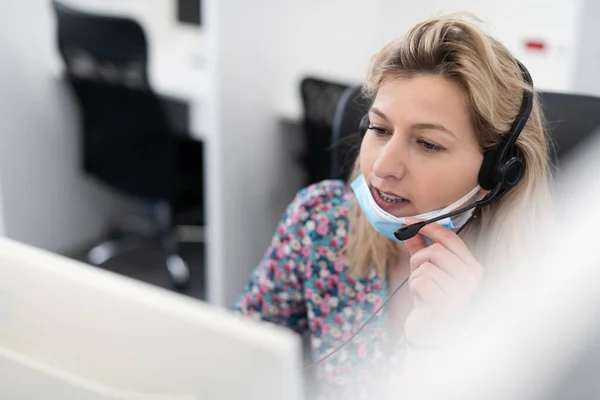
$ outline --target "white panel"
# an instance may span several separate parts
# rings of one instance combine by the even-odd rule
[[[6,236],[55,251],[67,251],[96,238],[102,233],[110,215],[122,205],[112,193],[83,176],[80,165],[78,117],[73,99],[66,87],[54,74],[53,67],[56,60],[56,38],[50,0],[13,1],[0,4],[0,34],[3,62],[0,68],[0,102],[0,169],[2,173],[2,201]]]
[[[378,33],[380,26],[378,1],[365,0],[307,0],[303,1],[285,2],[286,7],[275,13],[270,12],[271,20],[278,19],[279,30],[272,28],[272,34],[279,37],[279,43],[271,69],[272,79],[278,80],[274,86],[275,103],[280,115],[297,119],[301,114],[301,107],[299,86],[302,78],[310,74],[350,83],[361,82],[371,57],[382,45]]]
[[[504,44],[518,58],[529,68],[537,88],[547,90],[567,90],[572,88],[572,75],[574,59],[577,43],[577,31],[580,13],[581,1],[556,0],[488,0],[484,1],[470,0],[429,0],[411,4],[410,11],[413,23],[421,19],[448,12],[470,12],[482,19],[492,34]],[[382,25],[389,27],[394,15],[400,15],[406,6],[405,3],[392,0],[380,0],[386,5],[381,8],[385,15],[389,15],[390,21]],[[525,42],[531,39],[543,41],[547,46],[545,51],[533,51],[526,49]],[[408,24],[400,29],[408,29]],[[409,21],[404,16],[403,21]]]
[[[6,231],[4,219],[4,208],[2,198],[2,180],[1,169],[0,172],[0,237],[4,236]]]
[[[208,56],[215,84],[215,95],[211,96],[215,130],[210,136],[208,167],[209,251],[209,280],[208,287],[209,299],[216,304],[231,305],[249,278],[250,273],[263,254],[273,232],[275,222],[268,217],[271,196],[284,182],[273,180],[272,175],[281,168],[282,159],[278,156],[280,138],[277,131],[277,121],[273,99],[276,83],[272,76],[277,73],[278,60],[281,55],[281,37],[273,33],[283,31],[282,21],[274,17],[268,24],[257,23],[267,18],[263,10],[270,10],[269,15],[281,15],[287,5],[275,0],[258,0],[251,2],[209,2],[215,8],[214,12],[208,11],[209,18],[216,17],[215,25],[207,27],[210,36],[215,28],[216,44],[212,49],[216,52]]]
[[[584,4],[582,8],[580,28],[577,33],[578,43],[576,56],[574,61],[575,65],[573,72],[573,88],[576,92],[600,96],[600,46],[597,45],[597,39],[600,34],[600,2],[596,0],[582,0]]]

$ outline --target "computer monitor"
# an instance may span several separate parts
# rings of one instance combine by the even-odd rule
[[[117,399],[269,399],[297,400],[303,398],[300,339],[296,334],[269,324],[249,321],[208,304],[7,239],[0,237],[0,377],[0,399],[38,399],[42,398],[84,400]]]

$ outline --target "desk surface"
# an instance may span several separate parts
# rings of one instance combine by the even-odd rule
[[[188,29],[182,27],[172,32],[168,36],[151,44],[148,71],[150,84],[155,91],[163,96],[181,100],[188,103],[190,119],[188,125],[192,136],[199,140],[207,140],[209,130],[206,126],[206,102],[210,95],[209,87],[210,79],[206,66],[206,49],[202,32],[196,29]]]
[[[193,101],[205,98],[207,94],[209,81],[206,70],[206,54],[203,34],[199,30],[182,27],[173,31],[167,36],[149,44],[150,59],[149,64],[149,75],[150,83],[155,90],[164,95]]]

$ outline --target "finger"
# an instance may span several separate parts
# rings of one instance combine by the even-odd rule
[[[410,281],[409,286],[410,291],[422,301],[424,305],[429,307],[436,313],[443,311],[448,302],[444,293],[440,287],[430,278],[427,276],[423,275]]]
[[[446,312],[451,312],[461,307],[470,301],[472,294],[476,288],[471,280],[458,280],[452,277],[442,270],[434,265],[429,263],[424,263],[411,277],[411,279],[415,279],[421,276],[426,276],[429,278],[441,289],[445,296],[446,301],[444,305],[439,307],[439,310],[442,310]]]
[[[410,265],[411,271],[415,271],[419,269],[422,264],[430,263],[444,271],[451,276],[457,279],[463,279],[468,277],[471,273],[470,271],[471,267],[444,246],[438,243],[435,243],[430,246],[415,253],[410,259]]]
[[[427,247],[427,244],[422,234],[416,234],[415,236],[405,241],[404,242],[405,245],[411,256],[421,250]]]
[[[475,259],[462,239],[454,232],[436,223],[432,223],[423,227],[420,231],[421,234],[431,239],[435,242],[441,244],[455,254],[466,263],[476,263]]]
[[[457,281],[445,271],[429,262],[425,262],[413,273],[411,275],[410,279],[411,281],[425,276],[431,279],[443,292],[446,297],[456,297],[460,292]]]

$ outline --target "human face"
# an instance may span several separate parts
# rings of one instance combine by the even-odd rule
[[[468,99],[459,85],[452,81],[436,75],[420,75],[412,78],[388,80],[381,85],[369,113],[370,124],[361,145],[360,156],[361,172],[364,176],[378,205],[389,213],[397,217],[411,216],[446,207],[464,196],[477,186],[478,173],[482,163],[483,155],[477,143],[468,108]]]

